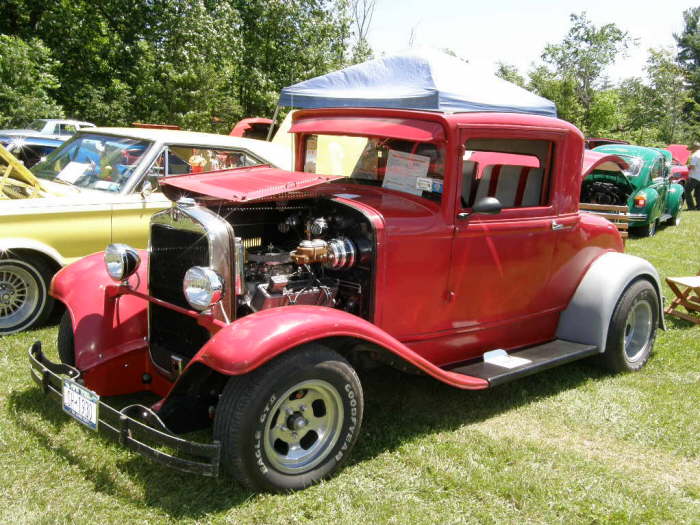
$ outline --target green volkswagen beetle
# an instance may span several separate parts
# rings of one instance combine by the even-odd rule
[[[665,222],[675,225],[679,224],[684,187],[670,181],[671,153],[665,150],[631,145],[616,145],[599,146],[592,150],[596,152],[616,155],[624,159],[628,164],[628,169],[623,172],[613,172],[601,170],[595,170],[583,180],[581,196],[581,202],[595,204],[618,205],[627,205],[629,209],[630,228],[633,233],[643,236],[651,236],[655,234],[658,225]]]

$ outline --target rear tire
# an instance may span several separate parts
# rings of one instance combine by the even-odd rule
[[[682,203],[681,203],[675,215],[672,217],[671,222],[674,226],[679,226],[681,222],[681,217]]]
[[[600,357],[601,363],[607,368],[616,372],[625,372],[636,371],[642,368],[650,357],[654,343],[659,320],[659,300],[656,290],[648,280],[638,280],[630,285],[623,293],[619,299],[612,316],[609,327],[605,351]]]
[[[54,299],[48,295],[48,291],[51,278],[54,273],[47,263],[39,257],[28,257],[23,258],[15,257],[0,258],[0,335],[7,335],[38,326],[46,322],[53,309]]]
[[[363,411],[363,393],[357,374],[347,361],[335,352],[321,345],[311,344],[278,357],[252,372],[243,376],[230,378],[222,394],[214,420],[214,438],[222,443],[222,467],[238,481],[250,489],[277,492],[303,489],[333,474],[347,458],[359,434]]]
[[[59,357],[61,362],[71,366],[75,366],[74,334],[73,329],[72,320],[69,312],[66,310],[62,316],[59,325],[57,340],[57,345]]]
[[[634,233],[641,237],[651,237],[655,236],[657,228],[657,219],[643,226],[635,228]]]

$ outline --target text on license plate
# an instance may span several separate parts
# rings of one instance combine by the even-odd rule
[[[63,379],[63,410],[80,422],[94,430],[97,430],[99,395],[69,379]]]

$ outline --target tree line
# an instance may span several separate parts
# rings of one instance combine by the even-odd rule
[[[58,0],[5,0],[0,7],[0,128],[33,118],[67,116],[95,122],[100,125],[128,125],[136,121],[175,124],[187,129],[227,132],[239,118],[272,115],[281,88],[372,57],[367,37],[375,0]],[[596,26],[583,14],[572,14],[569,32],[560,43],[548,44],[525,76],[506,62],[498,64],[498,75],[556,102],[560,118],[576,124],[586,135],[619,138],[640,144],[655,145],[700,140],[700,6],[683,12],[684,29],[675,36],[676,49],[650,49],[646,65],[640,75],[613,83],[606,75],[611,64],[636,42],[614,23]]]

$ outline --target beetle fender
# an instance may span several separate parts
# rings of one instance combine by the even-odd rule
[[[147,301],[130,295],[122,295],[116,300],[108,298],[108,289],[116,284],[107,274],[102,253],[97,253],[79,260],[59,271],[52,281],[50,294],[64,304],[71,316],[74,332],[75,363],[79,369],[86,370],[107,360],[145,345],[147,333]],[[139,251],[142,263],[135,275],[130,278],[130,283],[139,291],[146,293],[146,251]]]
[[[682,204],[683,199],[684,187],[680,184],[672,183],[669,188],[667,196],[667,213],[675,217],[679,210]]]
[[[375,325],[363,319],[345,312],[327,307],[295,305],[264,310],[244,317],[223,328],[210,339],[191,361],[190,365],[199,362],[216,371],[226,375],[240,375],[250,372],[281,353],[313,341],[333,337],[350,337],[378,345],[439,380],[456,387],[466,389],[482,389],[488,387],[488,382],[482,379],[458,374],[439,368]]]
[[[557,332],[557,338],[579,343],[595,345],[603,352],[605,348],[610,321],[618,301],[625,289],[635,280],[641,278],[649,280],[655,287],[659,300],[659,322],[661,327],[665,329],[659,276],[655,268],[647,261],[638,257],[622,253],[608,252],[596,259],[584,276],[567,307],[560,316]]]

